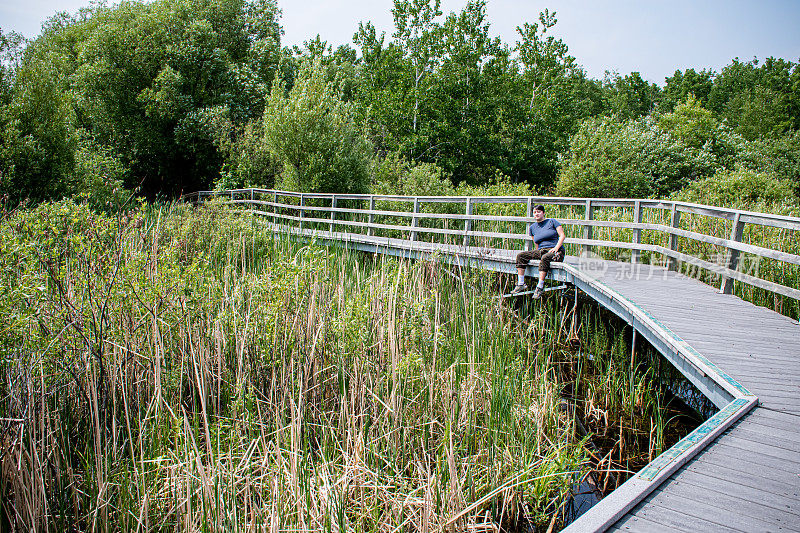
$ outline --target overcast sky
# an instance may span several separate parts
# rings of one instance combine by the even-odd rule
[[[612,70],[624,75],[637,70],[646,79],[660,84],[676,70],[711,68],[717,71],[736,57],[745,60],[775,56],[798,62],[800,58],[800,0],[653,0],[555,0],[548,2],[525,0],[488,0],[488,18],[491,24],[491,33],[512,44],[516,38],[515,28],[525,22],[537,22],[539,11],[546,8],[556,11],[558,20],[555,33],[565,41],[570,50],[591,77],[602,78],[605,70]],[[350,43],[359,21],[372,21],[380,32],[392,33],[391,0],[315,0],[295,1],[279,0],[284,31],[283,44],[298,44],[318,34],[333,45]],[[88,4],[89,0],[0,0],[0,27],[5,32],[14,30],[28,37],[36,36],[44,20],[61,10],[72,12]],[[441,0],[444,13],[461,10],[466,0]]]

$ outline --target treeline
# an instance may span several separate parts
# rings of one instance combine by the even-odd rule
[[[299,47],[282,47],[279,9],[274,0],[158,0],[151,3],[125,2],[112,8],[98,3],[73,15],[61,14],[47,21],[39,38],[27,42],[14,33],[0,33],[3,63],[0,72],[0,181],[10,202],[82,195],[98,207],[114,206],[132,190],[153,198],[213,187],[266,186],[318,191],[436,193],[493,187],[594,196],[653,196],[677,194],[700,201],[705,190],[719,190],[716,201],[732,203],[780,198],[795,202],[800,188],[800,67],[785,59],[734,61],[720,71],[687,69],[667,78],[663,88],[645,81],[636,73],[589,79],[564,42],[551,34],[557,17],[546,9],[536,22],[520,24],[516,43],[505,43],[491,33],[484,0],[469,1],[462,11],[443,15],[438,0],[394,0],[392,34],[381,33],[369,22],[358,24],[352,43],[334,49],[318,36]]]

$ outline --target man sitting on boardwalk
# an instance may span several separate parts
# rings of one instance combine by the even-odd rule
[[[544,291],[544,280],[550,268],[551,261],[563,261],[565,253],[563,246],[565,235],[563,227],[557,220],[546,218],[544,206],[536,205],[533,211],[533,215],[535,222],[530,225],[528,232],[533,238],[536,250],[530,251],[524,251],[518,254],[516,260],[516,265],[518,273],[518,283],[511,293],[516,294],[526,291],[525,278],[525,272],[530,260],[539,259],[539,280],[533,294],[533,299],[539,299]]]

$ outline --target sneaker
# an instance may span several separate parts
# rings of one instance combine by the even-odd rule
[[[522,292],[526,292],[527,287],[524,283],[522,284],[517,284],[511,292],[510,294],[518,294]]]
[[[532,297],[534,299],[540,299],[543,294],[544,291],[542,287],[537,286],[534,290]]]

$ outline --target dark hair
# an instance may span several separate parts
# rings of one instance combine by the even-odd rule
[[[543,205],[538,205],[534,206],[533,210],[537,210],[540,211],[545,212],[545,209]]]

